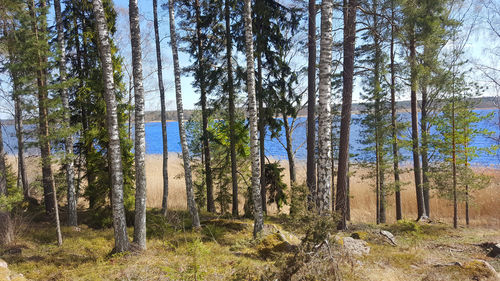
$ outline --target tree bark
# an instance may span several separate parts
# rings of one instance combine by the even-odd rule
[[[396,83],[395,54],[394,44],[395,38],[395,12],[394,1],[396,0],[391,0],[391,30],[390,53],[390,62],[391,84],[391,117],[392,133],[393,165],[393,169],[395,185],[395,194],[396,220],[401,220],[402,218],[401,196],[400,189],[399,157],[398,139],[397,135],[398,129],[397,124],[395,91]]]
[[[344,59],[342,104],[341,117],[340,139],[339,148],[339,159],[337,177],[337,185],[336,208],[337,212],[340,212],[340,220],[338,226],[339,229],[346,229],[346,208],[347,194],[346,189],[347,179],[347,170],[349,159],[349,143],[353,86],[354,66],[354,58],[356,31],[356,18],[357,0],[344,0]]]
[[[238,188],[236,148],[235,118],[235,95],[232,68],[232,40],[231,29],[229,0],[225,0],[225,21],[226,49],[227,71],[228,79],[227,83],[229,98],[229,116],[230,138],[230,151],[231,167],[232,189],[232,215],[237,217],[239,212],[238,192]]]
[[[157,0],[153,0],[154,29],[155,35],[155,43],[156,51],[158,83],[160,95],[161,113],[162,141],[163,153],[162,152],[163,160],[163,166],[162,170],[163,176],[163,185],[162,208],[162,212],[164,216],[166,216],[168,207],[168,142],[167,135],[166,118],[167,120],[166,114],[165,91],[163,81],[161,48],[159,34],[159,29],[157,7]]]
[[[293,151],[292,139],[291,130],[288,120],[288,116],[284,113],[283,112],[283,117],[285,133],[286,143],[286,150],[289,163],[290,183],[291,187],[292,186],[296,183],[296,174],[295,159]]]
[[[330,157],[331,144],[330,140],[331,134],[331,108],[330,104],[331,100],[331,86],[332,64],[332,58],[333,38],[332,34],[333,16],[333,0],[326,1],[324,0],[321,7],[321,30],[320,51],[319,74],[319,96],[318,119],[318,179],[317,183],[318,195],[318,210],[320,214],[326,214],[331,212],[331,171],[330,166],[331,162]]]
[[[410,41],[410,52],[411,84],[411,115],[412,137],[412,151],[413,155],[414,177],[416,189],[416,196],[417,202],[418,216],[417,220],[426,217],[425,207],[423,197],[423,193],[421,183],[421,174],[419,156],[418,124],[417,101],[417,80],[416,57],[416,41],[412,33]]]
[[[42,179],[44,194],[45,210],[47,214],[51,214],[54,212],[56,203],[53,199],[54,181],[51,165],[51,153],[49,137],[48,110],[47,106],[48,98],[46,72],[44,65],[47,59],[38,47],[36,51],[37,59],[37,65],[36,70],[38,94],[39,126],[39,142],[41,154],[42,166]],[[38,27],[36,11],[35,10],[35,1],[32,0],[29,7],[32,20],[32,30],[34,34],[36,42],[40,42],[39,33],[39,29],[43,30],[46,24],[42,22],[42,27]],[[45,6],[45,0],[42,0],[40,5]]]
[[[264,226],[262,206],[262,200],[260,190],[260,177],[259,150],[257,123],[257,108],[255,90],[254,57],[252,22],[252,13],[251,0],[245,0],[245,12],[244,16],[245,20],[245,41],[246,51],[247,73],[247,86],[249,109],[250,142],[252,165],[251,167],[252,171],[251,184],[252,182],[252,194],[254,206],[254,229],[253,234],[255,239],[260,234]]]
[[[64,111],[63,124],[69,131],[70,127],[70,111],[68,95],[68,90],[64,84],[66,81],[66,53],[64,35],[64,29],[62,19],[60,0],[54,0],[54,5],[56,21],[57,35],[57,40],[60,54],[59,55],[59,63],[60,81],[63,85],[60,91],[61,98]],[[69,226],[77,226],[77,197],[75,189],[74,180],[73,144],[73,136],[71,130],[65,138],[65,152],[64,167],[66,171],[68,218],[67,222]]]
[[[428,108],[427,89],[425,84],[422,88],[421,113],[421,120],[420,125],[422,137],[421,153],[422,167],[422,178],[423,196],[424,204],[427,216],[430,217],[430,207],[429,180],[428,175],[429,169],[428,146],[428,142],[429,124],[427,116],[428,114]]]
[[[205,163],[205,175],[207,190],[207,212],[215,212],[215,206],[213,194],[213,183],[211,165],[211,161],[208,130],[208,120],[207,97],[205,78],[204,71],[211,71],[206,69],[207,65],[203,63],[204,60],[203,53],[201,25],[201,9],[199,0],[195,0],[196,28],[198,54],[198,66],[200,90],[200,99],[202,114],[202,129],[203,147],[203,151],[205,158],[204,165]]]
[[[309,0],[308,13],[308,90],[308,106],[307,129],[307,178],[306,180],[309,191],[308,200],[308,209],[317,209],[316,203],[316,170],[315,147],[315,143],[316,139],[315,135],[316,127],[315,111],[316,101],[316,0]]]
[[[174,65],[175,86],[177,110],[177,114],[183,159],[185,178],[188,208],[192,218],[192,223],[194,228],[200,228],[200,222],[195,200],[194,195],[190,161],[189,156],[189,152],[184,123],[184,116],[182,100],[182,96],[180,76],[180,70],[178,53],[177,42],[177,38],[175,29],[174,6],[174,0],[169,0],[168,2],[171,45]]]
[[[117,103],[115,93],[113,72],[113,66],[110,42],[102,0],[93,0],[93,11],[95,15],[98,38],[98,47],[101,59],[104,85],[104,94],[106,105],[107,129],[109,138],[108,153],[108,158],[110,170],[111,187],[112,207],[113,220],[115,244],[114,252],[126,252],[129,248],[129,242],[127,232],[125,216],[123,188],[123,174],[119,133],[119,128],[117,114]]]
[[[6,195],[8,194],[7,183],[7,169],[5,155],[3,140],[2,124],[0,120],[0,195]]]
[[[129,0],[129,12],[131,39],[132,57],[133,77],[134,81],[135,117],[135,179],[136,186],[135,203],[134,241],[141,250],[146,250],[146,185],[145,162],[145,152],[146,148],[145,137],[145,115],[142,58],[141,38],[139,20],[139,12],[137,0]]]
[[[258,82],[257,88],[258,110],[258,126],[259,136],[260,168],[260,174],[263,175],[265,174],[265,137],[266,133],[265,122],[265,115],[263,101],[263,95],[262,58],[262,54],[258,52],[257,63],[257,84]],[[265,179],[263,176],[260,179],[261,196],[262,202],[262,207],[264,214],[267,214],[267,195]]]

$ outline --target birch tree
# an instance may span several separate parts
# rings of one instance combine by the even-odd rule
[[[252,25],[252,13],[251,0],[245,0],[245,8],[244,12],[245,22],[245,41],[246,51],[247,73],[247,87],[249,110],[250,141],[252,165],[252,175],[251,179],[253,203],[254,203],[254,239],[262,231],[264,226],[262,206],[262,200],[260,190],[260,178],[259,147],[257,125],[257,107],[255,91],[254,55]]]
[[[332,63],[332,56],[333,38],[332,34],[333,16],[333,0],[323,0],[321,6],[321,30],[320,51],[319,74],[319,84],[318,131],[318,199],[318,209],[321,215],[329,212],[331,208],[331,180],[330,157],[331,143],[330,139],[331,131],[331,118],[330,113]]]
[[[98,46],[103,72],[104,90],[106,106],[107,128],[109,139],[108,152],[111,183],[111,194],[113,221],[115,244],[114,252],[124,252],[128,250],[130,245],[128,239],[123,201],[123,175],[118,121],[117,114],[117,103],[115,95],[112,58],[106,19],[103,6],[102,0],[93,0],[93,11],[95,15],[98,38]]]
[[[145,119],[144,92],[142,66],[142,56],[141,41],[139,21],[139,13],[137,0],[129,0],[129,12],[131,39],[134,88],[135,110],[135,180],[136,184],[135,207],[134,241],[142,251],[146,249],[146,186],[145,163]]]
[[[64,167],[66,171],[67,196],[68,214],[67,224],[71,226],[77,226],[77,200],[74,182],[73,148],[73,138],[72,133],[69,129],[70,125],[70,111],[68,95],[68,90],[64,84],[66,81],[66,46],[64,36],[64,29],[62,19],[60,0],[54,0],[54,5],[56,21],[57,35],[57,42],[59,50],[59,72],[61,87],[60,92],[63,109],[63,123],[65,128],[69,130],[66,136],[64,140],[65,146],[65,152]]]
[[[183,124],[184,116],[182,98],[180,75],[179,56],[178,57],[177,39],[175,27],[174,2],[173,0],[168,0],[170,34],[174,67],[175,85],[178,122],[179,126],[179,134],[181,142],[186,188],[188,208],[192,218],[193,227],[198,228],[200,227],[200,222],[194,196],[191,168],[189,156],[189,152],[186,135],[184,123]]]
[[[163,82],[162,65],[162,61],[160,41],[159,34],[158,15],[157,10],[157,0],[153,0],[154,31],[155,35],[156,57],[157,61],[157,65],[158,85],[160,94],[161,116],[162,139],[163,155],[163,166],[162,170],[163,176],[163,185],[162,208],[162,212],[165,217],[167,213],[168,201],[168,138],[167,140],[166,114],[165,91]]]

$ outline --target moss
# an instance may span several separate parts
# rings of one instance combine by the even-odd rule
[[[400,220],[393,224],[386,227],[386,230],[390,231],[392,233],[408,233],[417,234],[421,233],[421,230],[420,226],[417,222],[410,220],[405,220],[407,219],[403,220]]]
[[[259,254],[263,259],[269,259],[274,258],[285,252],[290,251],[290,244],[282,239],[282,237],[277,233],[272,233],[262,238],[260,242],[256,247]]]
[[[474,279],[475,280],[477,280],[481,278],[486,278],[493,277],[493,272],[488,268],[484,262],[478,260],[475,260],[468,262],[463,265],[463,269],[466,271],[467,275]]]
[[[369,236],[367,232],[361,231],[357,231],[359,232],[355,232],[351,234],[351,237],[355,239],[367,240],[368,236]]]

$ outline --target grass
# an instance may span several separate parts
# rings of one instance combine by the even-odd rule
[[[140,253],[109,254],[113,246],[113,229],[92,229],[82,225],[78,230],[68,227],[63,227],[64,244],[61,248],[56,246],[54,228],[49,222],[41,222],[31,223],[29,228],[11,245],[0,247],[0,254],[8,263],[11,270],[23,274],[31,280],[257,280],[271,270],[279,271],[284,258],[279,249],[274,253],[261,253],[266,244],[265,239],[254,241],[252,237],[252,222],[248,220],[219,219],[204,213],[201,217],[203,227],[201,231],[195,231],[177,221],[184,221],[189,213],[181,211],[171,211],[165,221],[166,228],[155,228],[156,233],[148,238],[147,251]],[[499,229],[483,228],[462,228],[455,230],[449,226],[440,224],[419,224],[418,235],[413,231],[394,232],[399,245],[393,246],[376,238],[374,234],[380,226],[368,224],[354,224],[352,230],[338,235],[349,236],[358,229],[363,229],[367,234],[364,238],[371,248],[370,254],[354,259],[350,257],[340,256],[336,259],[340,275],[347,280],[489,280],[487,271],[472,259],[485,259],[500,272],[500,260],[485,257],[486,252],[477,245],[481,242],[500,239]],[[148,231],[151,227],[150,222],[158,222],[159,210],[148,210],[148,216],[157,218],[148,222]],[[272,217],[273,224],[280,228],[288,227]],[[438,266],[459,261],[463,266]],[[401,226],[385,225],[386,229],[397,229]],[[303,229],[296,229],[296,235],[301,236]],[[18,248],[22,251],[11,251]]]

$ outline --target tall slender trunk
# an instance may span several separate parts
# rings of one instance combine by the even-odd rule
[[[418,214],[417,220],[426,217],[425,206],[424,204],[423,193],[421,182],[421,173],[419,157],[418,117],[417,106],[417,88],[416,43],[414,31],[410,40],[410,57],[411,79],[411,111],[412,143],[413,162],[414,170],[414,177],[416,190],[416,194]]]
[[[256,95],[258,102],[258,125],[259,137],[260,167],[260,171],[261,175],[265,175],[265,137],[266,133],[265,122],[265,111],[263,103],[263,95],[262,58],[262,54],[259,53],[257,59],[257,84],[257,95]],[[267,214],[267,195],[265,179],[263,176],[260,179],[261,196],[262,202],[262,207],[264,214]]]
[[[3,140],[2,124],[0,120],[0,195],[7,195],[8,192],[7,187],[7,170],[5,154]]]
[[[296,174],[295,159],[293,151],[292,139],[291,130],[288,120],[288,116],[284,113],[283,112],[283,117],[285,133],[286,143],[286,150],[289,163],[290,183],[292,187],[296,182]]]
[[[21,100],[20,95],[18,91],[18,81],[15,73],[11,73],[13,81],[13,95],[15,110],[14,116],[15,124],[15,128],[17,141],[18,155],[18,172],[19,178],[18,182],[20,182],[22,186],[24,200],[29,200],[30,196],[30,192],[25,161],[24,148],[24,134],[23,130],[22,109]]]
[[[142,57],[141,40],[139,20],[139,12],[137,0],[129,0],[129,12],[131,39],[133,75],[134,82],[135,104],[135,181],[136,185],[135,202],[135,208],[134,241],[142,251],[146,249],[146,185],[145,162],[145,151],[146,147],[145,138],[145,117],[144,94],[142,64]]]
[[[104,87],[104,94],[106,105],[107,129],[109,138],[108,151],[108,158],[110,170],[112,208],[113,222],[115,243],[114,252],[123,252],[128,250],[130,246],[127,233],[125,214],[123,188],[123,173],[118,121],[117,114],[117,103],[115,93],[113,72],[113,66],[110,42],[105,14],[102,2],[102,0],[93,0],[93,11],[95,15],[98,40],[98,47],[101,59]]]
[[[37,47],[37,68],[36,72],[37,77],[38,97],[39,121],[39,139],[42,163],[42,179],[44,190],[45,209],[47,214],[53,214],[55,220],[57,237],[59,246],[62,245],[62,238],[60,226],[59,213],[55,186],[51,163],[51,152],[49,136],[48,109],[47,71],[44,66],[47,64],[47,58],[41,49]],[[45,20],[41,23],[41,27],[38,27],[37,18],[35,7],[35,1],[32,0],[29,7],[32,21],[32,29],[35,37],[35,41],[37,44],[41,42],[40,40],[39,29],[46,30],[47,24]],[[40,4],[42,9],[46,9],[46,4],[45,0],[42,0]]]
[[[356,18],[357,0],[344,0],[344,47],[343,84],[342,103],[341,120],[338,169],[337,176],[337,190],[336,209],[340,214],[340,220],[338,226],[339,229],[346,229],[346,206],[347,194],[346,189],[347,179],[347,170],[349,159],[349,143],[353,86],[354,66],[354,58],[356,31]]]
[[[48,98],[46,72],[44,68],[45,67],[46,59],[41,49],[37,47],[36,54],[37,65],[36,69],[38,96],[39,124],[39,141],[42,163],[42,179],[44,192],[45,210],[48,215],[54,212],[56,202],[53,199],[54,182],[51,164],[51,155],[49,135],[48,112]],[[40,29],[38,26],[38,17],[35,10],[36,9],[34,0],[32,0],[29,7],[32,20],[32,28],[37,44],[40,42],[39,33],[39,29],[43,30],[46,26],[46,23],[42,23]],[[41,0],[42,7],[45,7],[45,0]]]
[[[251,167],[252,173],[251,181],[252,187],[252,194],[254,206],[254,230],[253,232],[254,238],[258,236],[263,229],[264,225],[262,205],[262,200],[260,190],[260,178],[259,149],[257,123],[257,107],[255,91],[254,56],[252,24],[252,13],[251,0],[245,0],[245,11],[244,15],[245,21],[245,41],[246,51],[247,73],[247,86],[249,110],[250,142],[250,148],[252,163]]]
[[[157,67],[158,82],[160,95],[161,113],[161,124],[162,130],[163,166],[162,170],[163,176],[163,185],[162,208],[162,212],[164,216],[166,216],[168,207],[168,144],[167,135],[166,118],[167,120],[166,114],[165,91],[163,81],[161,48],[160,44],[159,31],[158,17],[157,10],[157,0],[153,0],[153,8],[154,24],[155,40]]]
[[[331,183],[332,197],[331,199],[333,211],[335,211],[335,144],[334,131],[333,112],[332,113],[332,132],[330,137],[331,145],[331,174],[332,172]]]
[[[54,0],[54,5],[56,21],[58,47],[60,52],[59,57],[59,63],[60,81],[63,85],[60,91],[61,98],[64,111],[63,123],[66,128],[70,128],[70,111],[68,95],[68,90],[64,84],[66,81],[66,51],[65,47],[64,34],[61,10],[60,0]],[[68,225],[73,226],[77,226],[77,199],[75,190],[74,179],[73,145],[73,137],[71,133],[65,137],[65,154],[64,165],[66,172],[68,214]]]
[[[469,186],[467,183],[465,186],[465,214],[466,224],[468,227],[470,222],[469,213]],[[468,127],[466,127],[465,132],[465,145],[464,149],[465,159],[465,168],[468,169],[469,167],[468,149],[469,149],[467,140],[469,136],[468,135]]]
[[[182,94],[180,76],[180,70],[177,43],[177,37],[175,29],[174,0],[169,0],[168,3],[170,32],[171,44],[174,67],[175,86],[177,110],[177,114],[183,159],[184,167],[188,209],[191,215],[193,227],[198,228],[200,227],[200,222],[195,200],[193,188],[191,168],[189,156],[189,152],[184,123],[184,116],[182,100]]]
[[[422,139],[421,143],[421,147],[422,173],[422,180],[423,196],[424,204],[427,216],[430,216],[430,207],[429,180],[428,175],[429,169],[428,146],[428,135],[429,131],[428,112],[427,85],[423,85],[421,93],[422,93],[421,106],[421,120],[420,124]]]
[[[231,28],[229,0],[225,0],[225,25],[226,47],[227,73],[227,86],[229,97],[229,116],[230,138],[230,150],[231,168],[232,190],[232,215],[236,217],[238,216],[239,209],[238,198],[238,185],[237,170],[236,147],[235,118],[235,95],[232,68],[232,41]]]
[[[210,148],[209,144],[208,125],[207,93],[204,72],[209,70],[207,65],[203,63],[204,59],[203,54],[203,47],[201,25],[201,9],[199,0],[195,0],[196,26],[198,57],[198,66],[200,90],[200,99],[202,114],[202,127],[203,149],[205,160],[205,175],[207,190],[207,212],[215,212],[215,206],[213,194],[213,184],[211,164]]]
[[[402,213],[400,186],[399,157],[398,139],[397,135],[398,129],[397,124],[395,91],[396,87],[395,51],[394,45],[395,37],[395,12],[394,1],[396,0],[391,0],[391,30],[390,53],[390,62],[391,84],[391,118],[392,132],[393,164],[393,168],[395,187],[395,194],[396,220],[402,220]]]
[[[315,140],[316,122],[315,116],[316,96],[316,0],[309,0],[308,9],[308,95],[307,140],[307,178],[306,180],[309,191],[308,200],[308,209],[316,209],[315,203],[316,201],[316,175]]]
[[[321,7],[321,30],[320,51],[319,74],[319,96],[318,119],[318,179],[317,183],[318,195],[318,210],[320,214],[326,214],[331,212],[331,181],[330,156],[331,144],[330,140],[331,134],[331,86],[332,64],[332,58],[333,38],[332,34],[333,16],[333,0],[326,1],[324,0]]]
[[[454,91],[453,89],[452,104],[452,170],[453,192],[453,224],[454,228],[458,228],[458,214],[457,191],[457,176],[456,165],[457,167],[456,158],[456,134],[455,129],[456,131],[455,122],[455,96]]]

